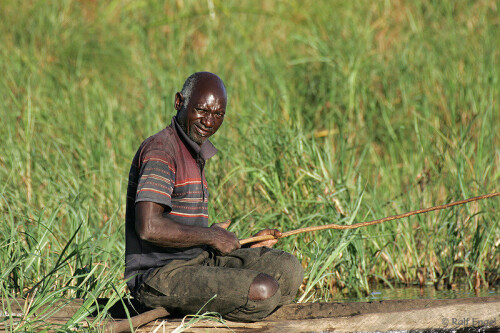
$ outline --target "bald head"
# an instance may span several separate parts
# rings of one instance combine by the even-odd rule
[[[192,140],[201,145],[207,138],[215,133],[221,125],[224,118],[227,101],[227,96],[225,87],[223,82],[217,75],[207,72],[198,72],[191,75],[185,82],[181,91],[175,94],[175,107],[177,111],[177,119],[181,127]]]
[[[188,77],[184,83],[181,92],[180,92],[184,99],[184,106],[188,104],[193,92],[199,84],[206,84],[212,86],[212,88],[218,88],[222,90],[224,95],[227,98],[225,86],[222,80],[215,74],[208,72],[196,72]]]

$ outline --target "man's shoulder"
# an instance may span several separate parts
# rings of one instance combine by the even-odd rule
[[[142,144],[141,147],[142,152],[145,153],[152,151],[159,153],[163,153],[171,155],[175,155],[178,149],[178,142],[177,137],[175,133],[175,129],[170,126],[167,127],[155,134],[146,139]]]

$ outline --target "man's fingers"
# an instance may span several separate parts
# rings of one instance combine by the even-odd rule
[[[227,229],[231,223],[231,220],[229,219],[224,222],[216,223],[215,223],[211,226],[221,227],[219,228]]]
[[[273,236],[277,238],[281,237],[282,236],[282,232],[276,229],[264,229],[253,235],[254,236],[272,235]]]
[[[273,229],[273,235],[278,238],[282,236],[282,232],[276,229]]]
[[[274,240],[269,240],[256,243],[255,243],[251,245],[250,244],[250,248],[265,247],[273,248],[272,247],[279,241],[276,239],[272,239]]]
[[[231,220],[229,219],[224,222],[219,223],[216,225],[224,229],[227,229],[231,223]]]

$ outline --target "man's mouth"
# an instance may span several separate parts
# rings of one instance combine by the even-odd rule
[[[200,136],[205,137],[210,136],[212,132],[209,130],[203,128],[198,125],[194,124],[196,130]]]

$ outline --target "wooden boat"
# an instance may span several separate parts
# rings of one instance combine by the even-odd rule
[[[135,332],[171,332],[183,326],[185,332],[296,332],[379,332],[420,330],[424,331],[455,332],[479,331],[480,327],[482,332],[500,332],[500,296],[489,296],[446,300],[428,299],[404,300],[387,300],[367,302],[325,303],[314,303],[292,304],[282,307],[261,322],[251,323],[225,322],[210,320],[210,318],[194,318],[188,326],[189,318],[180,318],[170,317],[158,318],[139,327]],[[69,302],[61,302],[51,308],[60,306],[47,321],[54,323],[65,323],[82,305],[84,300],[74,300]],[[26,305],[24,300],[7,300],[2,300],[3,308],[0,317],[4,317],[0,329],[9,330],[7,316],[20,318]],[[123,321],[126,316],[123,304],[119,301],[109,312],[114,318],[105,325],[108,331],[116,330],[121,324],[126,323],[125,328],[129,330],[128,320]],[[137,305],[131,300],[126,306],[132,316],[139,315]],[[102,299],[98,301],[104,304],[106,300]],[[42,308],[37,311],[43,312]]]

